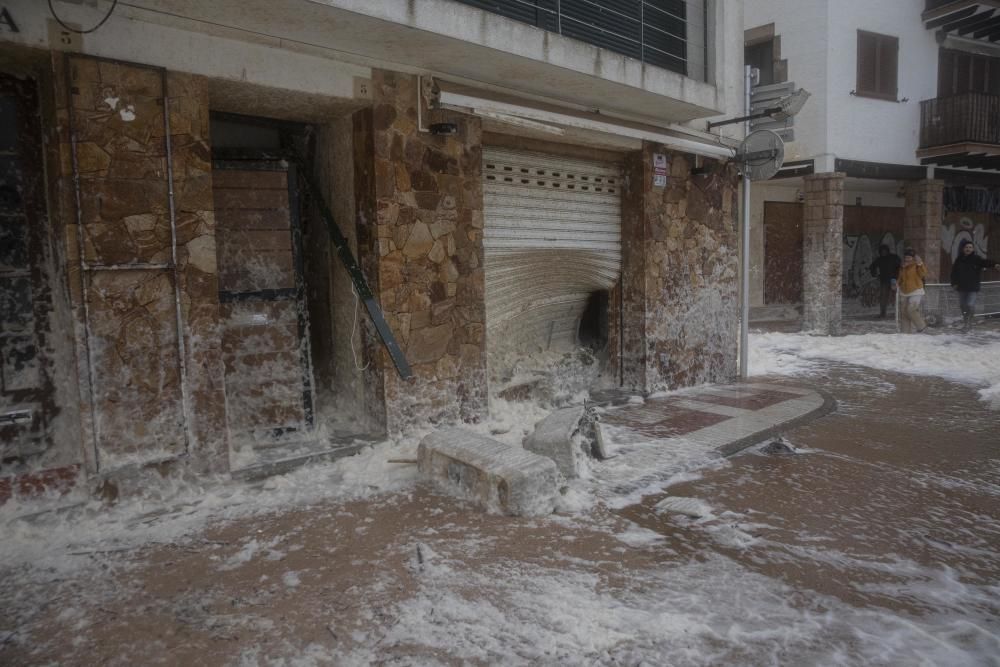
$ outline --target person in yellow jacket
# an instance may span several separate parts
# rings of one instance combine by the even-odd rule
[[[921,312],[921,304],[925,294],[924,283],[927,273],[926,267],[920,257],[916,255],[913,249],[907,248],[904,252],[903,260],[897,280],[897,288],[899,296],[899,316],[900,328],[903,333],[923,332],[927,326]]]

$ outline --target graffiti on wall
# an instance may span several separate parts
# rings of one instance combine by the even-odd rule
[[[871,275],[870,266],[877,257],[880,245],[885,244],[896,254],[902,256],[903,242],[890,231],[879,234],[868,234],[845,235],[843,249],[842,296],[845,307],[854,302],[864,308],[870,308],[878,304],[878,278]]]
[[[977,254],[984,256],[988,255],[988,234],[986,225],[978,221],[978,223],[968,216],[961,216],[957,222],[945,222],[942,226],[942,251],[949,253],[951,262],[957,258],[959,250],[959,245],[965,241],[971,241],[974,245]]]

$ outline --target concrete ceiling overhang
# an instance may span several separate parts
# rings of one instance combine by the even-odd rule
[[[230,28],[300,46],[305,45],[355,63],[414,73],[437,73],[488,86],[495,86],[586,107],[640,116],[662,122],[682,122],[722,114],[724,105],[717,87],[591,45],[448,0],[211,0],[129,0],[126,5],[170,17],[200,22],[213,28]]]
[[[937,30],[941,39],[948,37],[995,42],[1000,39],[1000,0],[953,0],[949,2],[936,2],[934,7],[923,12],[922,19],[928,29]]]

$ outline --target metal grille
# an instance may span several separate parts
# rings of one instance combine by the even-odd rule
[[[575,343],[579,322],[592,292],[610,289],[617,282],[621,269],[620,169],[615,165],[487,147],[483,159],[484,197],[486,222],[484,232],[487,328],[491,352],[507,348],[525,351],[561,348]]]
[[[589,43],[675,72],[698,78],[704,78],[703,65],[705,0],[456,0],[462,3]]]
[[[926,295],[922,305],[926,316],[936,323],[940,323],[960,318],[960,311],[957,292],[948,284],[925,284],[925,291]],[[1000,281],[982,283],[981,290],[977,298],[974,311],[977,316],[1000,315]]]

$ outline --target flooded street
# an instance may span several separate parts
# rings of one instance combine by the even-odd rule
[[[986,408],[971,389],[945,381],[830,363],[820,372],[818,385],[835,396],[840,406],[833,414],[784,434],[799,454],[769,455],[754,447],[694,481],[680,484],[625,511],[628,517],[696,552],[709,549],[725,555],[752,571],[785,583],[799,594],[833,596],[855,609],[881,610],[921,620],[969,647],[968,664],[1000,664],[1000,414]]]
[[[0,571],[9,582],[0,612],[0,661],[5,664],[322,665],[906,665],[991,666],[1000,664],[1000,413],[987,407],[973,386],[831,362],[817,362],[805,377],[755,377],[754,381],[821,388],[839,402],[834,412],[782,433],[798,454],[765,454],[758,445],[729,458],[708,458],[668,479],[666,490],[631,506],[604,504],[599,473],[571,485],[556,515],[531,519],[494,516],[421,485],[411,467],[383,462],[401,456],[399,444],[335,466],[309,468],[250,487],[229,487],[213,494],[181,493],[169,512],[132,508],[48,515],[9,524],[24,547]],[[375,484],[385,488],[351,498],[322,495],[349,482],[358,489]],[[63,545],[39,542],[56,531],[70,536]],[[379,481],[380,470],[390,470],[392,482]]]

